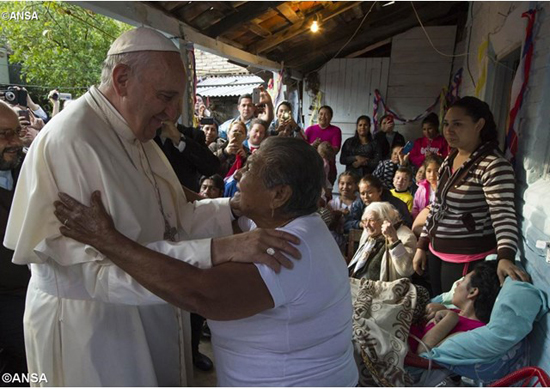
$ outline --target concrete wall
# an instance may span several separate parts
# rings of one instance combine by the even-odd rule
[[[550,266],[545,260],[546,251],[535,248],[536,240],[550,241],[550,203],[546,197],[550,191],[550,41],[550,2],[473,2],[472,16],[469,21],[472,27],[470,44],[469,73],[466,60],[457,61],[465,70],[461,95],[475,95],[475,86],[471,79],[478,83],[481,74],[482,66],[478,63],[477,49],[488,36],[490,41],[489,52],[496,59],[488,61],[486,86],[480,92],[478,97],[494,105],[494,92],[498,86],[494,78],[497,73],[496,62],[521,46],[525,35],[526,19],[521,17],[521,13],[532,7],[538,8],[534,39],[534,55],[529,82],[520,116],[519,137],[519,146],[516,169],[518,216],[521,224],[522,240],[520,260],[532,277],[533,284],[545,291],[549,292]],[[550,372],[550,318],[547,314],[542,321],[536,324],[530,337],[531,343],[531,364],[539,366]],[[457,51],[464,52],[468,45],[462,41],[457,47]]]

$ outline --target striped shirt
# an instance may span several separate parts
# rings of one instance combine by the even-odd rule
[[[439,180],[435,199],[418,243],[418,247],[427,251],[430,241],[434,250],[445,253],[469,255],[488,251],[496,247],[498,259],[504,258],[514,260],[518,243],[518,229],[516,217],[514,198],[515,180],[512,166],[502,155],[494,143],[489,142],[479,147],[462,166],[453,173],[450,171],[457,152],[453,152],[443,163],[439,172]]]

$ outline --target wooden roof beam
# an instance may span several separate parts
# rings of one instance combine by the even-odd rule
[[[270,1],[258,2],[250,1],[235,9],[235,13],[224,18],[204,31],[205,34],[211,37],[216,37],[233,28],[241,26],[244,23],[259,16],[271,8],[275,8],[283,2],[279,1]]]
[[[252,32],[261,37],[264,38],[270,37],[272,34],[268,29],[264,28],[260,25],[259,24],[254,22],[251,22],[247,24],[247,26]]]
[[[292,24],[294,24],[302,19],[303,19],[303,15],[298,15],[292,8],[288,3],[284,3],[278,6],[277,5],[277,10]]]
[[[392,42],[392,38],[388,38],[368,46],[363,49],[357,51],[350,54],[345,57],[347,58],[355,58],[368,52],[388,44]]]
[[[273,35],[272,38],[264,40],[249,46],[248,49],[250,52],[258,54],[267,51],[283,42],[307,31],[315,18],[313,15],[300,22],[293,25],[287,29]],[[361,3],[362,2],[350,1],[344,1],[340,2],[336,2],[328,6],[318,14],[321,22],[328,20],[352,8]]]
[[[169,12],[171,12],[178,8],[180,8],[189,3],[188,1],[164,1],[160,3],[161,6]]]
[[[369,33],[359,33],[349,45],[341,54],[341,58],[346,58],[349,53],[356,54],[368,48],[366,45],[372,45],[378,42],[383,41],[418,26],[418,22],[414,14],[410,12],[406,9],[402,9],[391,16],[397,21],[375,28],[369,28],[371,24],[364,26],[362,31],[369,31]],[[349,38],[348,36],[341,36],[329,45],[309,53],[307,61],[304,57],[297,54],[290,58],[285,58],[285,67],[295,68],[305,74],[322,66],[332,57],[334,53],[346,43]],[[427,3],[422,9],[415,4],[418,13],[424,25],[426,25],[447,15],[452,9],[456,2],[436,2],[432,3]],[[294,50],[301,53],[301,48],[299,47]],[[373,22],[378,22],[378,17]]]
[[[282,65],[274,61],[250,53],[202,34],[193,28],[170,15],[145,3],[137,2],[110,1],[108,2],[86,1],[77,1],[75,4],[92,11],[123,22],[135,26],[141,26],[145,25],[189,42],[193,42],[198,49],[230,59],[237,62],[267,70],[278,71],[281,69]]]

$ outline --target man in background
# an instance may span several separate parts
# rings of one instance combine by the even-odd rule
[[[1,245],[0,250],[0,375],[9,374],[12,378],[16,373],[20,379],[27,370],[23,330],[23,317],[27,288],[30,276],[30,272],[27,266],[16,265],[12,263],[13,251]],[[9,212],[12,204],[14,192],[23,156],[22,149],[23,145],[20,139],[21,126],[17,115],[10,106],[0,100],[0,233],[4,239]],[[2,382],[0,386],[4,384],[16,385],[16,383]]]

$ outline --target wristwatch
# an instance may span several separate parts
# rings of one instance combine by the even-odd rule
[[[178,144],[174,144],[175,147],[182,153],[186,146],[186,138],[184,134],[180,133],[180,140]]]

